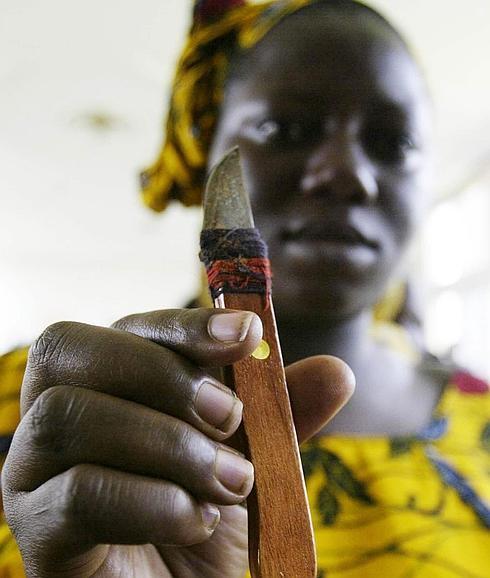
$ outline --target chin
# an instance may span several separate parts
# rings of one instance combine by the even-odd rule
[[[354,288],[349,284],[333,284],[309,290],[303,286],[300,291],[296,291],[289,285],[285,287],[275,287],[273,291],[273,301],[278,318],[295,323],[306,323],[314,325],[344,320],[352,317],[367,309],[371,309],[378,299],[378,291],[358,287]]]
[[[350,318],[373,307],[384,294],[390,273],[391,260],[377,252],[365,252],[359,251],[356,259],[343,253],[335,259],[330,255],[322,261],[317,252],[314,262],[305,263],[306,258],[296,262],[289,254],[287,260],[282,254],[272,261],[274,274],[273,281],[273,299],[275,308],[279,317],[300,323],[317,324]]]

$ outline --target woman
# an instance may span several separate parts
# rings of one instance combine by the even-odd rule
[[[160,161],[144,174],[145,198],[154,208],[163,208],[169,195],[194,203],[201,191],[204,173],[230,146],[239,145],[257,224],[269,246],[274,273],[274,299],[287,373],[296,426],[301,441],[317,433],[304,450],[304,463],[317,538],[320,576],[484,577],[490,564],[489,511],[483,499],[488,496],[485,421],[490,416],[487,386],[461,372],[450,377],[443,366],[429,367],[380,343],[371,332],[371,309],[385,293],[427,203],[430,156],[430,106],[424,81],[402,38],[378,14],[350,0],[290,1],[250,7],[239,1],[197,3],[194,26],[176,79],[166,142]],[[226,387],[201,368],[226,365],[251,353],[261,337],[260,321],[253,314],[199,309],[131,315],[108,329],[64,322],[48,328],[31,349],[22,392],[23,418],[13,440],[3,475],[5,512],[23,556],[27,576],[100,577],[104,576],[243,577],[246,569],[246,511],[240,505],[253,484],[253,467],[226,445],[241,420],[241,404]],[[343,363],[325,353],[344,359],[357,375],[357,388],[348,405],[334,417],[353,391],[352,374]]]

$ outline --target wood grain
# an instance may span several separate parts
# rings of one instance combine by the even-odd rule
[[[316,560],[313,533],[298,447],[288,395],[272,305],[265,307],[265,297],[255,294],[224,294],[216,301],[215,306],[256,312],[261,317],[264,328],[264,338],[270,346],[270,355],[265,361],[249,357],[228,368],[225,374],[229,384],[234,389],[244,405],[243,415],[242,436],[247,456],[255,466],[255,485],[247,502],[249,517],[249,559],[252,578],[316,578]]]

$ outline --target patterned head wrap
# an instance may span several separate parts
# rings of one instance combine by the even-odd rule
[[[230,59],[236,50],[246,50],[256,45],[272,27],[289,14],[319,0],[271,0],[254,4],[241,0],[199,0],[194,3],[194,17],[189,36],[178,64],[172,91],[163,147],[155,163],[141,173],[141,187],[144,202],[152,209],[162,212],[170,200],[177,200],[188,206],[200,204],[209,150],[212,142]]]

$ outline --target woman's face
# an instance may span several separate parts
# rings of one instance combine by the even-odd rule
[[[232,146],[239,144],[245,179],[252,202],[256,223],[268,245],[274,274],[274,302],[281,316],[313,321],[346,317],[370,306],[380,298],[390,277],[398,265],[427,199],[426,182],[430,125],[429,105],[424,83],[416,66],[398,39],[384,26],[369,16],[345,17],[330,11],[306,10],[287,19],[269,33],[248,58],[246,72],[229,82],[210,159],[212,165]]]

